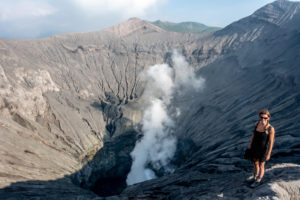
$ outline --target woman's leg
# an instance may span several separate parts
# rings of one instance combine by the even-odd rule
[[[260,170],[259,178],[262,179],[264,175],[265,162],[259,162],[259,166]]]
[[[257,169],[260,169],[256,172],[259,172],[259,176],[256,178],[255,182],[250,185],[253,189],[254,188],[257,187],[260,183],[262,176],[263,178],[264,172],[264,166],[265,162],[259,162],[259,160],[256,160],[255,164]]]
[[[254,162],[254,175],[259,175],[260,169],[259,161],[256,159],[255,158],[253,164]]]

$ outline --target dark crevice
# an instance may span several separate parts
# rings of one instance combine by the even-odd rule
[[[71,176],[72,182],[77,185],[85,189],[89,189],[100,196],[108,196],[120,194],[126,187],[126,177],[129,172],[131,167],[132,161],[130,154],[134,147],[137,139],[138,135],[136,131],[132,130],[124,133],[119,136],[109,140],[105,142],[103,147],[96,153],[92,160],[87,163],[82,169]]]
[[[90,190],[102,197],[117,195],[121,194],[123,190],[127,187],[126,180],[127,176],[131,169],[132,161],[130,154],[133,150],[137,141],[143,136],[135,130],[131,130],[114,137],[110,137],[104,142],[104,146],[93,156],[93,159],[86,163],[82,169],[74,174],[72,174],[70,178],[74,184],[80,186],[81,188]],[[148,163],[148,168],[153,170],[157,177],[168,175],[191,158],[191,155],[195,152],[197,148],[195,144],[191,139],[185,138],[179,138],[177,144],[177,149],[174,156],[167,167],[161,167],[160,169],[156,169]],[[94,106],[100,106],[98,103]]]

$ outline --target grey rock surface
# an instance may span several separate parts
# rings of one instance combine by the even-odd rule
[[[136,18],[103,31],[87,33],[75,33],[34,40],[8,40],[0,39],[0,95],[0,199],[46,198],[51,199],[223,199],[299,199],[299,189],[300,115],[300,59],[298,55],[300,51],[300,3],[280,0],[265,6],[250,16],[240,20],[214,33],[202,35],[171,33]],[[139,74],[150,66],[159,63],[168,63],[172,66],[171,55],[172,49],[177,49],[206,81],[205,89],[198,93],[178,93],[172,103],[181,109],[181,114],[177,119],[176,136],[182,140],[190,140],[188,147],[193,153],[186,154],[183,162],[178,162],[180,166],[173,174],[128,187],[121,194],[104,198],[99,197],[87,189],[96,190],[105,185],[105,181],[113,183],[114,173],[119,178],[127,172],[131,161],[129,155],[135,141],[140,137],[137,125],[142,116],[139,98],[143,92],[144,84]],[[244,181],[251,172],[251,164],[242,159],[242,155],[249,142],[254,125],[257,120],[257,109],[268,108],[272,115],[271,124],[276,128],[276,141],[271,159],[268,163],[265,178],[265,183],[254,190],[249,188]]]

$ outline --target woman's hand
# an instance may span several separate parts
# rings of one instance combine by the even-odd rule
[[[266,161],[269,161],[270,160],[270,156],[269,153],[266,157]]]

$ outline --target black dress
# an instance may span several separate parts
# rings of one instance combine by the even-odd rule
[[[266,129],[264,132],[260,132],[255,129],[257,128],[255,128],[253,141],[252,142],[251,151],[252,155],[252,159],[253,161],[258,159],[261,162],[265,162],[268,150],[269,144],[269,133],[266,133]]]

